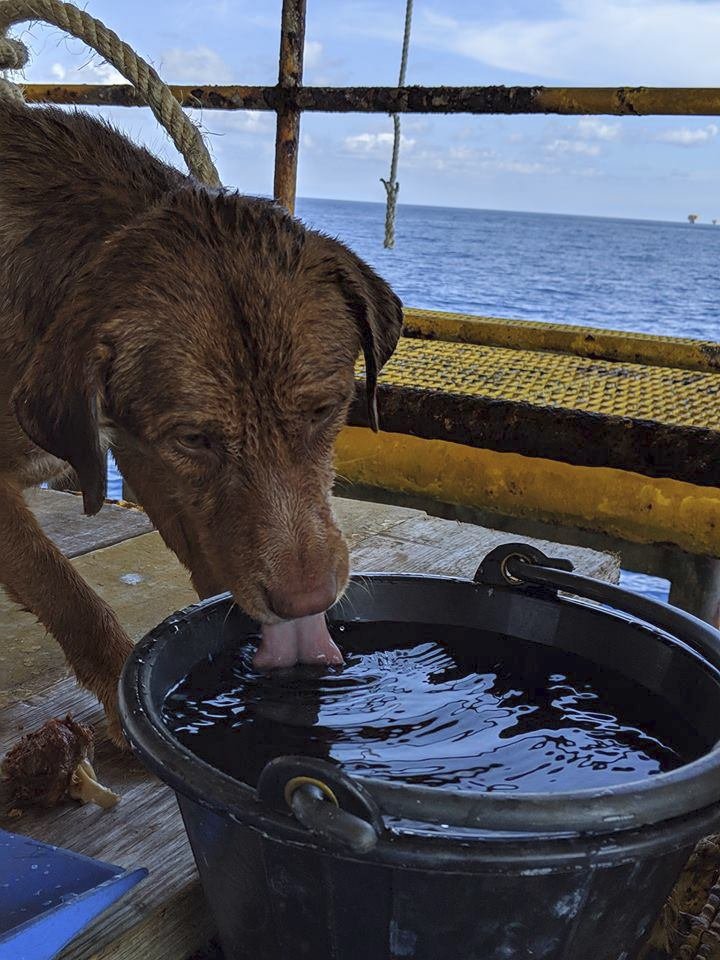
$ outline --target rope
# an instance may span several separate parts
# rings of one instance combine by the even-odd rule
[[[152,67],[141,58],[111,30],[98,20],[69,3],[58,0],[0,0],[0,70],[19,70],[27,63],[28,53],[23,42],[3,36],[9,27],[20,22],[41,20],[58,27],[81,40],[96,51],[131,83],[167,132],[186,162],[191,174],[199,180],[212,186],[220,186],[219,177],[198,129],[183,111],[180,105]],[[5,78],[0,83],[0,97],[23,100],[21,88]]]
[[[392,114],[394,129],[393,148],[390,171],[388,179],[380,178],[385,188],[387,196],[384,248],[393,248],[395,241],[395,226],[397,197],[399,190],[399,184],[396,179],[398,164],[401,135],[400,119],[398,114]],[[406,73],[413,7],[413,0],[407,0],[402,53],[401,58],[398,87],[404,87]]]

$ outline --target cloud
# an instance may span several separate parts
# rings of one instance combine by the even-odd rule
[[[304,67],[311,70],[322,64],[323,60],[323,45],[320,41],[312,40],[306,40],[304,48]]]
[[[187,112],[201,125],[203,132],[211,136],[224,136],[236,133],[270,135],[274,129],[275,121],[273,113],[258,111],[216,111],[188,110]]]
[[[508,174],[527,176],[542,174],[557,174],[562,171],[556,164],[538,160],[527,160],[500,155],[495,150],[482,147],[475,147],[465,144],[455,144],[448,147],[431,144],[412,151],[401,163],[401,168],[411,168],[426,172],[449,172],[469,178],[492,176],[494,174]]]
[[[435,127],[431,119],[420,118],[420,119],[415,118],[411,115],[402,117],[402,125],[404,129],[418,133],[426,133],[431,131]]]
[[[571,140],[559,138],[552,141],[545,146],[546,152],[556,154],[579,154],[589,156],[597,156],[600,152],[600,146],[594,143],[590,143],[580,140]]]
[[[401,182],[404,170],[412,170],[426,177],[437,175],[460,177],[473,181],[480,179],[487,181],[499,176],[523,178],[569,176],[586,178],[599,176],[597,168],[583,165],[583,160],[601,154],[601,145],[590,141],[558,138],[547,145],[543,153],[536,148],[531,155],[519,154],[511,148],[506,152],[483,145],[476,145],[463,140],[447,138],[443,143],[402,137],[400,175]],[[389,159],[392,150],[393,134],[389,131],[365,131],[344,137],[340,144],[341,154],[358,158],[377,159]]]
[[[617,123],[608,123],[603,121],[597,117],[582,117],[577,124],[577,131],[579,136],[585,139],[607,141],[617,140],[620,135],[620,125]]]
[[[111,64],[99,60],[91,59],[78,67],[74,66],[68,67],[58,62],[52,64],[51,69],[52,76],[59,82],[65,84],[86,83],[109,84],[124,84],[128,82]]]
[[[346,152],[361,155],[372,155],[383,154],[392,149],[394,135],[390,132],[364,132],[359,134],[345,137],[343,141],[343,146]],[[406,151],[411,150],[416,143],[415,139],[406,137],[401,133],[401,150]]]
[[[192,49],[172,48],[163,52],[159,61],[158,71],[165,82],[180,84],[227,84],[233,82],[233,71],[218,53],[206,46],[201,45]]]
[[[324,44],[318,40],[306,40],[304,48],[304,81],[308,84],[324,86],[331,85],[339,85],[343,79],[342,75],[347,67],[346,61],[342,58],[328,56]]]
[[[497,154],[492,149],[480,148],[464,145],[455,145],[446,150],[439,148],[431,148],[426,151],[424,155],[429,155],[434,152],[439,157],[451,162],[463,164],[469,166],[474,164],[483,165],[496,160]]]
[[[205,46],[199,46],[192,49],[173,48],[166,51],[160,56],[156,68],[162,79],[167,83],[198,84],[224,84],[233,82],[233,74],[231,69],[218,53]],[[127,83],[124,77],[108,63],[92,57],[77,66],[67,66],[60,62],[53,63],[51,67],[52,76],[59,82],[68,84],[77,83],[95,83],[110,84]]]
[[[493,164],[493,168],[500,172],[506,172],[515,173],[523,175],[532,175],[542,173],[559,173],[558,168],[536,161],[532,162],[511,160],[498,160]]]
[[[656,134],[654,139],[660,142],[668,143],[683,146],[696,146],[708,143],[714,139],[720,131],[720,129],[716,124],[712,123],[702,128],[691,129],[686,127],[667,130]]]
[[[616,123],[608,123],[597,117],[582,117],[575,123],[566,136],[556,137],[547,142],[543,148],[546,153],[558,156],[567,155],[594,157],[598,156],[602,153],[601,144],[617,140],[620,136],[620,125]]]
[[[554,13],[545,13],[533,18],[513,16],[492,20],[451,17],[428,9],[419,19],[413,38],[418,45],[462,55],[496,69],[541,78],[588,84],[621,85],[710,85],[717,80],[717,38],[720,34],[720,0],[585,0],[559,0]]]

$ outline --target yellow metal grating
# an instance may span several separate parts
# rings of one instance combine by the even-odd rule
[[[506,319],[405,308],[405,328],[409,336],[509,348],[558,352],[600,359],[720,373],[720,342],[694,339],[535,321]]]
[[[391,386],[436,391],[448,394],[528,403],[545,408],[562,408],[607,416],[651,420],[682,427],[698,427],[720,431],[720,374],[683,369],[588,359],[571,355],[463,343],[402,338],[395,353],[381,374],[380,382]]]

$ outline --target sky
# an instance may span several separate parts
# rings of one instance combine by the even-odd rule
[[[697,212],[704,222],[720,216],[720,117],[685,118],[404,115],[399,174],[401,203],[676,220]],[[720,0],[416,0],[407,76],[407,84],[485,85],[720,86]],[[153,64],[165,81],[172,83],[272,84],[276,82],[281,0],[92,0],[85,6]],[[406,0],[308,0],[304,82],[322,85],[394,85],[397,81]],[[305,115],[302,120],[298,191],[301,196],[385,202],[380,178],[389,172],[393,123],[384,115]],[[202,127],[224,183],[247,193],[268,195],[272,189],[274,114],[264,113],[204,111],[194,115]],[[120,82],[121,78],[81,43],[40,24],[21,31],[32,55],[23,77],[30,82]],[[101,111],[131,136],[178,165],[183,164],[147,110],[118,108]]]

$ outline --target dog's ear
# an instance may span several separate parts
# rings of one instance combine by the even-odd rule
[[[395,350],[403,328],[403,316],[402,303],[386,282],[382,279],[365,263],[348,249],[338,244],[341,252],[336,256],[339,264],[337,279],[360,334],[365,364],[366,394],[369,424],[374,431],[379,430],[377,404],[377,378],[380,371]]]
[[[100,358],[79,350],[79,344],[70,344],[65,336],[58,343],[58,335],[46,335],[38,344],[11,396],[12,409],[22,429],[37,446],[71,465],[77,475],[83,498],[84,512],[89,515],[97,513],[104,502],[106,485],[106,458],[100,443],[97,405],[98,399]]]

